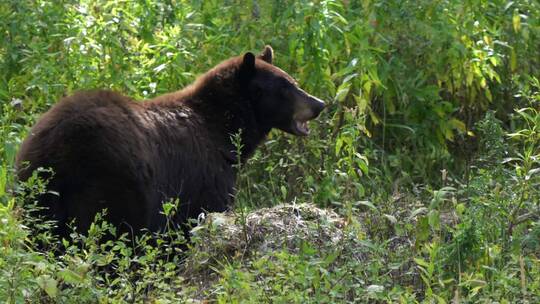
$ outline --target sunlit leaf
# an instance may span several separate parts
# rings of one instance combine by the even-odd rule
[[[388,214],[384,214],[384,216],[391,222],[389,223],[396,224],[397,222],[397,220],[395,216]]]
[[[83,281],[83,277],[79,274],[69,269],[65,269],[58,272],[58,277],[62,279],[63,281],[67,283],[74,284],[80,283]]]
[[[351,86],[352,85],[348,82],[344,82],[338,87],[337,92],[335,98],[335,100],[339,102],[343,102],[348,94]]]
[[[521,18],[519,12],[518,8],[514,9],[513,17],[512,18],[512,22],[513,28],[515,32],[519,32],[521,28]]]
[[[416,209],[411,213],[412,214],[408,217],[411,219],[415,217],[420,214],[422,214],[428,211],[429,210],[425,207],[421,207]]]
[[[418,265],[426,268],[429,267],[429,263],[424,260],[425,259],[419,258],[414,258],[414,260]]]
[[[449,121],[449,122],[452,127],[456,129],[462,133],[463,133],[466,131],[466,127],[465,123],[455,118],[454,118]]]
[[[369,285],[366,290],[370,293],[380,293],[384,291],[384,286],[378,285]]]
[[[489,88],[487,88],[483,91],[485,91],[485,95],[487,99],[491,102],[493,101],[493,98],[491,92]]]
[[[36,282],[40,288],[44,290],[48,296],[52,298],[56,298],[58,291],[57,285],[57,281],[55,279],[48,275],[42,275],[37,278],[36,277]]]
[[[358,201],[357,204],[360,205],[366,206],[373,210],[378,211],[377,207],[372,203],[368,201]]]

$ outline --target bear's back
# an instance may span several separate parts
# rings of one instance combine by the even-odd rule
[[[90,168],[97,168],[107,154],[113,158],[117,153],[120,158],[125,158],[126,154],[133,153],[141,141],[139,137],[144,136],[144,124],[141,120],[140,115],[142,107],[128,98],[117,93],[106,91],[92,91],[90,92],[79,92],[60,101],[41,117],[21,146],[17,159],[17,167],[21,169],[20,178],[25,180],[32,171],[39,167],[50,167],[57,171],[68,170],[83,166]],[[31,164],[26,168],[24,162]],[[121,147],[130,147],[125,150]],[[127,141],[126,145],[121,143]]]

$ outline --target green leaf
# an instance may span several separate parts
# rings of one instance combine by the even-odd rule
[[[69,269],[65,269],[58,272],[58,277],[62,279],[63,281],[67,283],[74,284],[80,283],[83,281],[83,277],[79,274]]]
[[[356,100],[357,107],[360,113],[364,113],[368,105],[368,103],[369,101],[365,98],[363,96],[353,95],[355,102]]]
[[[466,208],[465,204],[461,203],[460,203],[456,205],[456,211],[459,216],[463,215],[466,209]]]
[[[530,170],[526,173],[525,180],[529,180],[532,176],[536,175],[540,172],[540,168],[535,168]]]
[[[3,166],[1,166],[0,169],[0,196],[1,196],[5,195],[5,191],[7,182],[7,167]]]
[[[385,123],[385,127],[390,128],[398,128],[403,129],[409,131],[413,134],[417,133],[415,131],[415,130],[408,126],[403,124]]]
[[[336,250],[334,251],[325,257],[324,261],[324,265],[327,266],[331,265],[336,259],[340,254],[341,252],[338,250]]]
[[[370,293],[380,293],[384,291],[384,286],[378,285],[369,285],[367,288],[367,292]]]
[[[288,194],[287,188],[285,186],[281,186],[280,189],[281,193],[283,198],[287,197],[287,192]]]
[[[428,214],[428,219],[430,227],[435,230],[439,230],[440,228],[440,213],[436,210],[431,210]]]
[[[359,75],[356,73],[352,73],[354,74],[351,74],[345,77],[342,83],[345,84],[345,83],[349,83],[350,81],[351,80],[357,77]]]
[[[48,275],[40,275],[36,280],[38,286],[44,290],[50,298],[56,298],[58,291],[57,285],[57,281],[55,279]]]
[[[393,224],[396,224],[397,223],[397,219],[392,215],[386,214],[383,215]]]
[[[343,146],[344,142],[341,136],[336,139],[335,154],[337,156],[339,156],[340,151]]]
[[[519,12],[520,11],[516,8],[514,11],[512,19],[513,28],[516,33],[520,31],[521,27],[521,18]]]
[[[426,241],[429,237],[430,233],[430,227],[428,217],[424,216],[418,220],[416,227],[416,240],[422,242],[422,241]]]
[[[347,82],[346,83],[342,83],[338,88],[335,98],[336,101],[339,102],[343,102],[348,94],[351,86],[351,84]]]
[[[429,267],[429,263],[427,262],[421,258],[414,258],[414,261],[420,266],[427,268]]]
[[[158,73],[165,69],[167,66],[167,64],[165,63],[163,64],[162,64],[153,69],[155,73]]]
[[[449,121],[449,122],[452,127],[456,129],[460,132],[463,133],[466,131],[466,127],[465,123],[455,118],[454,118]]]
[[[516,70],[517,66],[517,58],[516,54],[515,49],[512,48],[510,52],[510,67],[512,72],[514,72]]]
[[[370,94],[373,82],[368,80],[369,81],[366,81],[363,85],[363,89],[365,94],[368,95]]]
[[[446,140],[453,141],[454,137],[454,135],[451,128],[448,125],[441,122],[441,123],[440,127],[443,134]]]
[[[376,211],[378,211],[377,207],[372,203],[368,201],[358,201],[357,204],[361,205],[366,206]]]
[[[491,102],[493,101],[493,99],[491,91],[487,88],[485,90],[485,95],[487,99]]]
[[[428,209],[425,207],[422,207],[415,209],[408,218],[411,219],[415,217],[419,214],[426,212]]]
[[[356,162],[359,167],[363,173],[367,175],[369,172],[369,166],[368,168],[369,163],[368,158],[363,155],[357,152],[353,153],[356,157]]]

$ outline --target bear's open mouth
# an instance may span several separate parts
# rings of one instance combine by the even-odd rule
[[[295,120],[294,123],[294,128],[297,134],[300,135],[305,136],[309,135],[310,131],[308,127],[308,122],[306,121]]]

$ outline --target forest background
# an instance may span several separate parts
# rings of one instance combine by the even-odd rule
[[[245,1],[106,0],[88,1],[3,0],[0,4],[0,235],[0,298],[12,303],[27,302],[146,302],[159,303],[206,300],[222,303],[259,302],[333,303],[337,302],[516,303],[539,303],[540,299],[540,5],[538,1],[469,0]],[[27,215],[23,188],[43,192],[43,180],[22,185],[14,179],[14,155],[34,121],[63,95],[82,89],[109,88],[141,100],[182,88],[223,59],[250,51],[259,52],[267,43],[275,49],[275,64],[295,77],[306,91],[327,101],[327,109],[311,127],[311,135],[303,140],[275,131],[241,171],[234,215],[236,224],[262,208],[292,203],[340,218],[339,228],[319,221],[304,237],[289,235],[293,245],[266,251],[251,251],[246,244],[233,252],[218,246],[204,252],[204,243],[225,244],[223,229],[208,229],[205,239],[180,255],[172,254],[171,233],[163,236],[164,242],[155,248],[141,239],[138,252],[121,241],[99,242],[110,227],[98,221],[89,236],[78,235],[63,255],[35,249],[35,242],[54,241],[49,233],[36,235],[29,227],[37,223]],[[321,243],[308,235],[326,228],[339,235],[339,242]],[[261,209],[280,213],[279,209]]]

